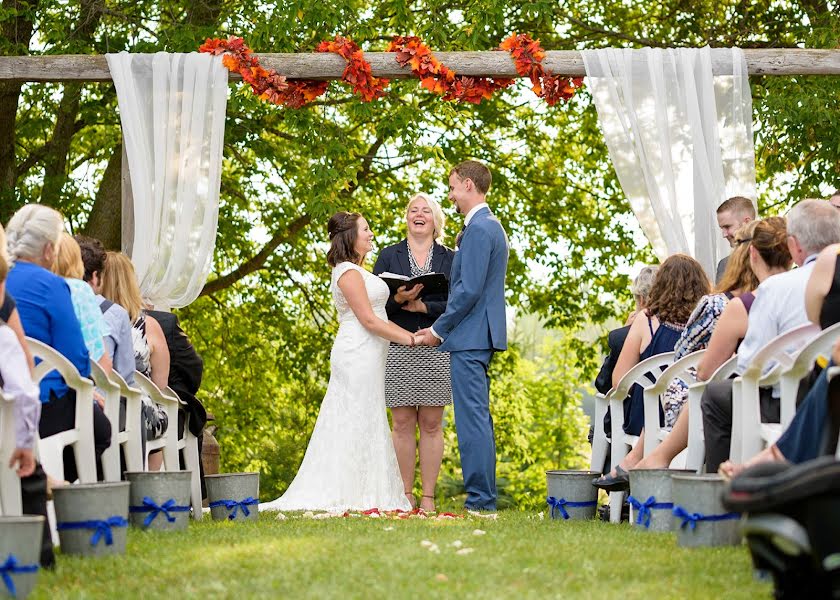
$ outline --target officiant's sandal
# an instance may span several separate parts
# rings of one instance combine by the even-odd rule
[[[422,495],[421,499],[421,508],[424,512],[428,513],[432,513],[436,512],[435,507],[434,500],[434,496],[432,495]],[[430,499],[432,505],[430,509],[423,508],[423,501],[422,499]]]

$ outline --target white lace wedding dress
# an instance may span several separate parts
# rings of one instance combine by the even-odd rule
[[[291,485],[279,499],[260,505],[260,510],[314,510],[333,511],[378,509],[385,510],[410,510],[410,505],[405,495],[386,415],[384,382],[388,342],[369,332],[359,323],[337,284],[339,278],[350,269],[358,270],[362,275],[371,305],[376,315],[387,320],[385,307],[389,294],[388,287],[381,279],[355,264],[343,261],[332,270],[331,289],[340,324],[330,357],[331,371],[328,387],[302,463]]]

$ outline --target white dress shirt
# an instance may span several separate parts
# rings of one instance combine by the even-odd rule
[[[29,449],[33,447],[38,428],[41,410],[41,405],[38,386],[33,382],[24,352],[14,331],[0,321],[0,376],[3,382],[2,389],[4,394],[11,397],[15,403],[15,419],[16,447]]]
[[[816,254],[807,258],[803,266],[787,272],[771,276],[759,285],[755,293],[755,299],[749,312],[747,332],[737,351],[737,371],[743,373],[757,352],[771,340],[781,334],[794,328],[809,322],[805,307],[805,289],[816,259]]]

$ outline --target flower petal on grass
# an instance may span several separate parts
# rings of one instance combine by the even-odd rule
[[[473,535],[475,536],[479,536],[486,535],[486,531],[480,529],[476,529],[473,531]]]

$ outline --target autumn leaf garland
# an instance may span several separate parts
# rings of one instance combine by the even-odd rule
[[[295,108],[303,107],[326,92],[329,82],[314,80],[289,80],[272,69],[268,70],[260,66],[258,58],[241,38],[232,36],[227,39],[207,39],[198,51],[223,56],[221,63],[232,72],[237,72],[260,99],[279,105]],[[414,75],[420,79],[421,86],[449,101],[466,102],[476,104],[491,97],[496,91],[507,88],[514,83],[513,79],[472,77],[457,74],[435,58],[431,49],[415,36],[396,36],[389,45],[388,52],[395,52],[398,64],[409,67]],[[582,78],[555,76],[546,72],[541,64],[545,54],[538,41],[525,34],[514,34],[502,42],[498,49],[511,53],[518,74],[531,80],[533,91],[550,105],[569,100],[582,85]],[[317,48],[317,52],[331,52],[339,55],[348,63],[341,77],[365,103],[384,95],[389,80],[375,77],[360,48],[348,38],[336,36],[334,40],[321,42]]]

